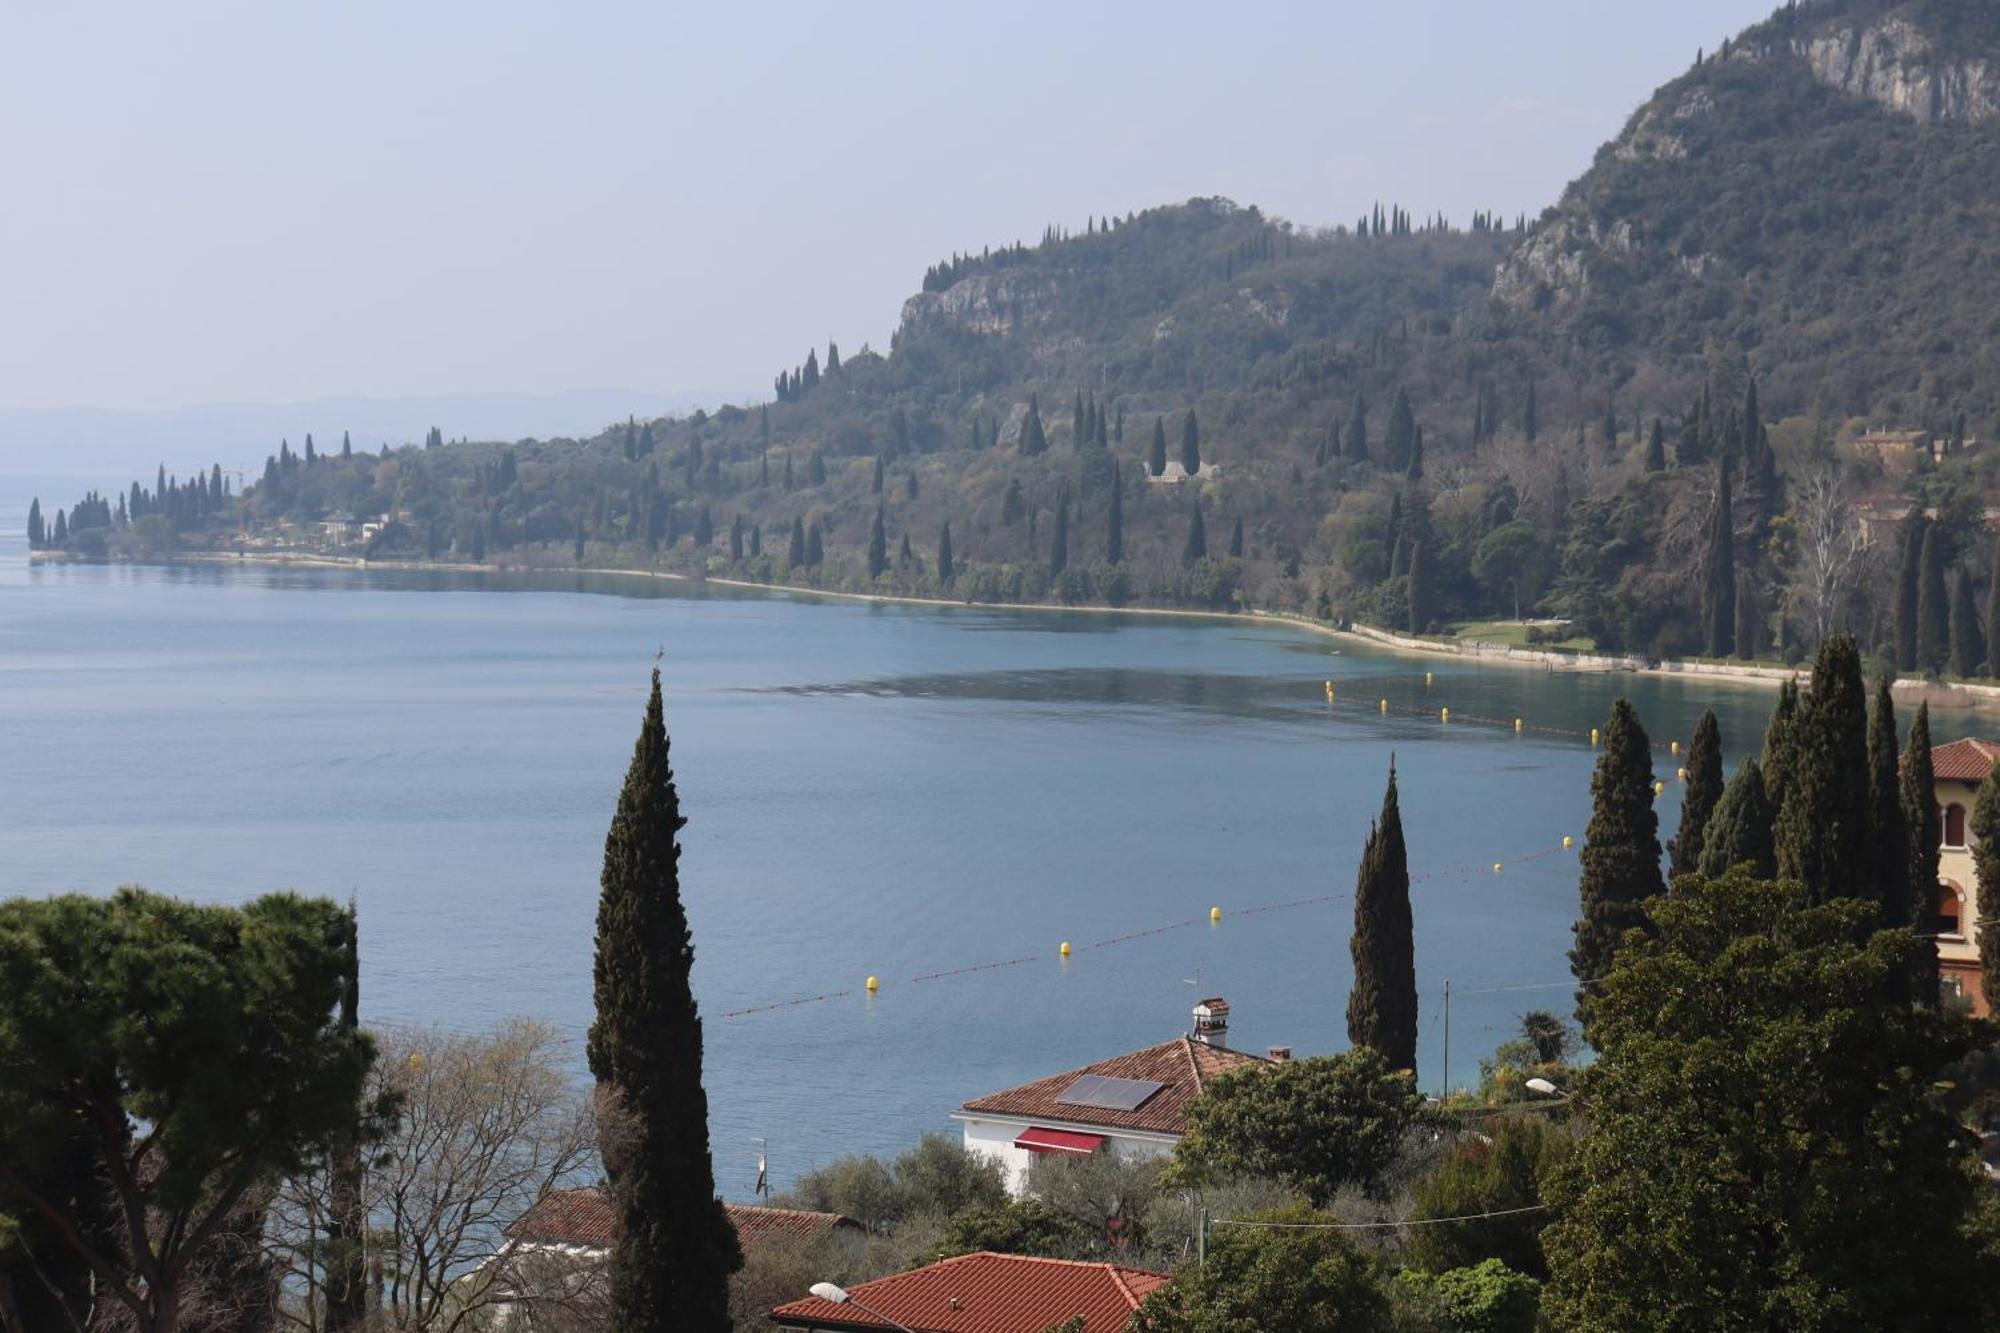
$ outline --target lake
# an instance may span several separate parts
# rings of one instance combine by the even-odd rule
[[[898,1152],[969,1097],[1175,1036],[1202,995],[1232,1002],[1232,1045],[1320,1053],[1344,1047],[1352,884],[1392,755],[1399,769],[1414,888],[1425,1086],[1443,1080],[1442,987],[1451,980],[1451,1078],[1462,1083],[1533,1007],[1567,1013],[1576,862],[1560,840],[1584,833],[1593,755],[1584,733],[1626,692],[1656,739],[1686,738],[1703,705],[1716,706],[1731,757],[1758,744],[1774,694],[1755,688],[1406,659],[1268,623],[883,605],[713,591],[633,577],[516,577],[318,569],[28,565],[20,529],[26,491],[0,482],[0,717],[9,761],[0,773],[8,893],[101,892],[130,881],[193,898],[237,901],[280,886],[359,900],[365,1018],[478,1031],[511,1014],[543,1018],[569,1034],[581,1070],[601,845],[641,717],[649,665],[662,653],[673,761],[687,819],[681,877],[694,933],[718,1184],[729,1199],[750,1197],[758,1138],[767,1138],[776,1184],[846,1151]],[[1664,836],[1679,818],[1672,786],[1660,803]],[[1940,715],[1940,739],[1966,732],[1966,718]]]

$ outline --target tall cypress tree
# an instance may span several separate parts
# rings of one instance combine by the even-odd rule
[[[1020,438],[1020,453],[1024,456],[1033,457],[1046,452],[1048,446],[1044,427],[1040,416],[1037,396],[1031,394],[1029,407]]]
[[[1421,480],[1424,474],[1424,435],[1421,425],[1414,428],[1405,474],[1406,480],[1413,482]]]
[[[867,564],[869,575],[872,579],[883,573],[888,567],[884,508],[880,504],[872,521],[867,552]]]
[[[1790,771],[1775,774],[1782,793],[1775,834],[1779,876],[1800,881],[1814,904],[1845,898],[1877,899],[1877,889],[1870,882],[1870,821],[1866,698],[1858,650],[1851,635],[1835,634],[1823,641],[1817,653],[1809,692],[1799,708]]]
[[[1905,671],[1917,670],[1919,662],[1918,618],[1921,587],[1921,553],[1928,524],[1922,506],[1918,504],[1905,519],[1898,578],[1896,608],[1896,648],[1898,669]]]
[[[1167,444],[1163,417],[1156,416],[1149,452],[1148,466],[1152,477],[1164,476],[1167,458]]]
[[[1244,523],[1240,514],[1234,518],[1227,552],[1230,557],[1239,559],[1243,557],[1245,548]]]
[[[1984,993],[1988,998],[2000,996],[2000,780],[1990,775],[1980,786],[1970,821],[1977,885],[1977,932]]]
[[[1782,682],[1778,700],[1767,728],[1761,753],[1760,766],[1764,778],[1766,799],[1774,818],[1781,802],[1784,784],[1793,770],[1796,756],[1800,698],[1796,676]]]
[[[1106,539],[1106,558],[1108,563],[1114,565],[1121,563],[1123,555],[1122,475],[1114,471],[1110,495]]]
[[[1067,493],[1059,497],[1054,526],[1049,564],[1051,577],[1059,576],[1066,570],[1068,557],[1068,543],[1069,507]]]
[[[1357,390],[1351,404],[1347,425],[1343,435],[1343,452],[1348,458],[1359,461],[1369,458],[1369,449],[1367,419],[1367,407],[1365,396]]]
[[[1712,709],[1707,709],[1699,720],[1688,748],[1681,820],[1678,831],[1670,846],[1669,874],[1676,877],[1698,871],[1704,844],[1705,831],[1724,792],[1724,783],[1719,725]]]
[[[1184,563],[1191,565],[1207,557],[1207,552],[1201,507],[1198,498],[1191,507],[1190,523],[1183,554]]]
[[[1375,1049],[1393,1069],[1416,1069],[1418,1010],[1414,962],[1413,924],[1406,853],[1393,759],[1379,819],[1372,825],[1361,857],[1354,898],[1354,922],[1351,944],[1354,980],[1346,1013],[1350,1043]]]
[[[1950,653],[1949,605],[1945,571],[1944,538],[1936,524],[1926,528],[1921,547],[1917,623],[1917,666],[1928,674],[1938,674],[1947,665]]]
[[[366,1109],[357,1105],[354,1123],[333,1147],[330,1156],[330,1206],[326,1231],[325,1328],[331,1333],[361,1328],[367,1316],[367,1261],[365,1243],[368,1210],[364,1199],[362,1156]],[[343,945],[346,961],[339,1011],[340,1027],[348,1033],[358,1033],[359,968],[357,910],[351,901],[345,917]]]
[[[1421,634],[1427,632],[1435,617],[1434,580],[1428,543],[1420,536],[1409,544],[1407,594],[1410,633]]]
[[[1195,412],[1191,407],[1184,416],[1181,445],[1181,463],[1188,476],[1193,477],[1199,473],[1201,466],[1199,431]]]
[[[1953,673],[1962,678],[1971,678],[1979,675],[1986,660],[1986,634],[1979,622],[1975,595],[1970,573],[1961,569],[1955,578],[1950,616],[1950,629],[1952,646],[1951,663]]]
[[[801,518],[795,517],[791,529],[787,561],[789,567],[797,568],[806,562],[806,539],[804,525]]]
[[[1384,466],[1398,471],[1408,467],[1416,429],[1413,409],[1406,389],[1399,387],[1393,400],[1385,438]]]
[[[1919,1003],[1935,1008],[1939,1002],[1940,977],[1935,932],[1941,834],[1936,799],[1927,703],[1920,703],[1900,765],[1899,797],[1907,838],[1909,904],[1906,913],[1918,936],[1912,971],[1912,991]]]
[[[1735,650],[1735,617],[1736,581],[1733,551],[1734,542],[1730,468],[1726,463],[1718,468],[1718,487],[1710,524],[1708,547],[1704,573],[1704,607],[1706,652],[1708,656],[1720,658],[1731,656]]]
[[[1766,798],[1764,776],[1756,758],[1746,758],[1724,790],[1705,829],[1697,871],[1703,878],[1718,879],[1736,865],[1748,863],[1756,879],[1767,880],[1775,876],[1775,855],[1772,838],[1773,809]]]
[[[949,585],[955,577],[955,568],[949,523],[947,520],[942,526],[939,537],[937,558],[938,576],[941,585]]]
[[[726,1333],[731,1328],[727,1277],[742,1264],[737,1238],[715,1192],[702,1073],[702,1028],[689,981],[694,952],[678,883],[678,832],[684,824],[672,775],[657,666],[641,731],[606,841],[597,924],[594,987],[596,1018],[588,1035],[588,1064],[617,1123],[602,1152],[616,1224],[609,1266],[609,1328],[615,1333],[649,1333],[668,1327]]]
[[[1656,417],[1653,423],[1644,458],[1644,470],[1649,473],[1665,471],[1667,463],[1664,426],[1660,418]]]
[[[1988,597],[1985,657],[1985,674],[1989,677],[2000,676],[2000,541],[1995,541],[1995,557]]]
[[[1574,927],[1575,943],[1569,954],[1572,970],[1579,983],[1577,1014],[1589,1037],[1594,984],[1606,975],[1627,931],[1647,926],[1644,902],[1664,893],[1649,739],[1632,704],[1622,697],[1615,701],[1602,735],[1603,747],[1592,781],[1593,811],[1580,857],[1580,916]]]
[[[1909,832],[1903,811],[1897,728],[1889,680],[1885,675],[1879,680],[1868,724],[1868,766],[1869,852],[1873,858],[1867,887],[1874,888],[1884,928],[1902,928],[1912,924]],[[1907,975],[1898,989],[1899,998],[1908,1000]]]

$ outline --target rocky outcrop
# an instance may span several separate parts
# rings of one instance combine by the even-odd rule
[[[1494,277],[1493,298],[1505,305],[1524,310],[1568,307],[1586,299],[1591,289],[1590,261],[1594,256],[1608,252],[1627,253],[1635,248],[1635,231],[1630,221],[1620,221],[1606,228],[1595,220],[1560,217],[1541,226],[1500,265]]]
[[[1002,336],[1018,332],[1047,309],[1057,295],[1054,284],[1046,277],[1005,270],[996,273],[978,274],[963,279],[942,291],[926,292],[910,297],[902,307],[902,328],[907,331],[943,325],[978,334]]]
[[[1865,26],[1844,24],[1793,39],[1792,47],[1822,82],[1849,94],[1865,98],[1921,122],[1980,122],[2000,116],[2000,62],[1971,56],[1952,58],[1939,53],[1930,37],[1902,16],[1892,15]]]

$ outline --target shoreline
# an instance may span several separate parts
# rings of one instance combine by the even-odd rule
[[[1809,674],[1808,669],[1676,659],[1655,663],[1623,655],[1566,653],[1473,640],[1441,642],[1357,624],[1345,629],[1289,613],[1259,610],[1227,611],[1041,603],[972,602],[932,597],[833,590],[657,570],[589,567],[548,568],[441,561],[377,561],[312,553],[187,552],[165,560],[134,562],[75,560],[63,553],[29,552],[29,562],[251,565],[270,567],[300,566],[455,573],[625,576],[800,597],[965,610],[1077,613],[1106,616],[1139,616],[1283,626],[1325,638],[1407,656],[1456,658],[1473,664],[1585,674],[1627,674],[1768,689]],[[1935,682],[1901,677],[1891,687],[1897,700],[1978,711],[2000,711],[2000,685]]]

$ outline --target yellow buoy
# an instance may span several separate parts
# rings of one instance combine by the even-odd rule
[[[1067,959],[1071,954],[1071,944],[1067,941],[1063,941],[1060,946],[1060,955]]]
[[[1677,770],[1677,780],[1684,782],[1687,780],[1688,774],[1686,767],[1682,767]]]
[[[1497,862],[1493,863],[1493,873],[1497,874],[1502,873],[1503,866],[1501,862]]]
[[[1674,740],[1670,742],[1670,754],[1678,756],[1679,751],[1678,740]]]
[[[1440,711],[1441,721],[1448,723],[1450,719],[1450,712],[1448,707],[1443,707]]]
[[[1211,907],[1209,918],[1212,923],[1219,923],[1222,916],[1222,910],[1219,905]]]
[[[1572,849],[1574,845],[1573,837],[1569,835],[1565,835],[1562,840],[1562,846],[1565,850]]]
[[[1590,732],[1590,742],[1594,748],[1599,742],[1599,730],[1593,727]]]
[[[865,985],[867,990],[871,995],[879,991],[879,978],[873,974],[867,977]]]
[[[1385,716],[1389,709],[1388,701],[1382,698],[1379,702],[1379,712]]]
[[[1524,720],[1517,717],[1514,721],[1514,731],[1518,734],[1524,732]]]
[[[1656,781],[1654,785],[1655,796],[1663,794],[1665,783],[1661,781]]]
[[[1432,685],[1434,678],[1432,672],[1427,671],[1425,674],[1425,683],[1427,687]]]

